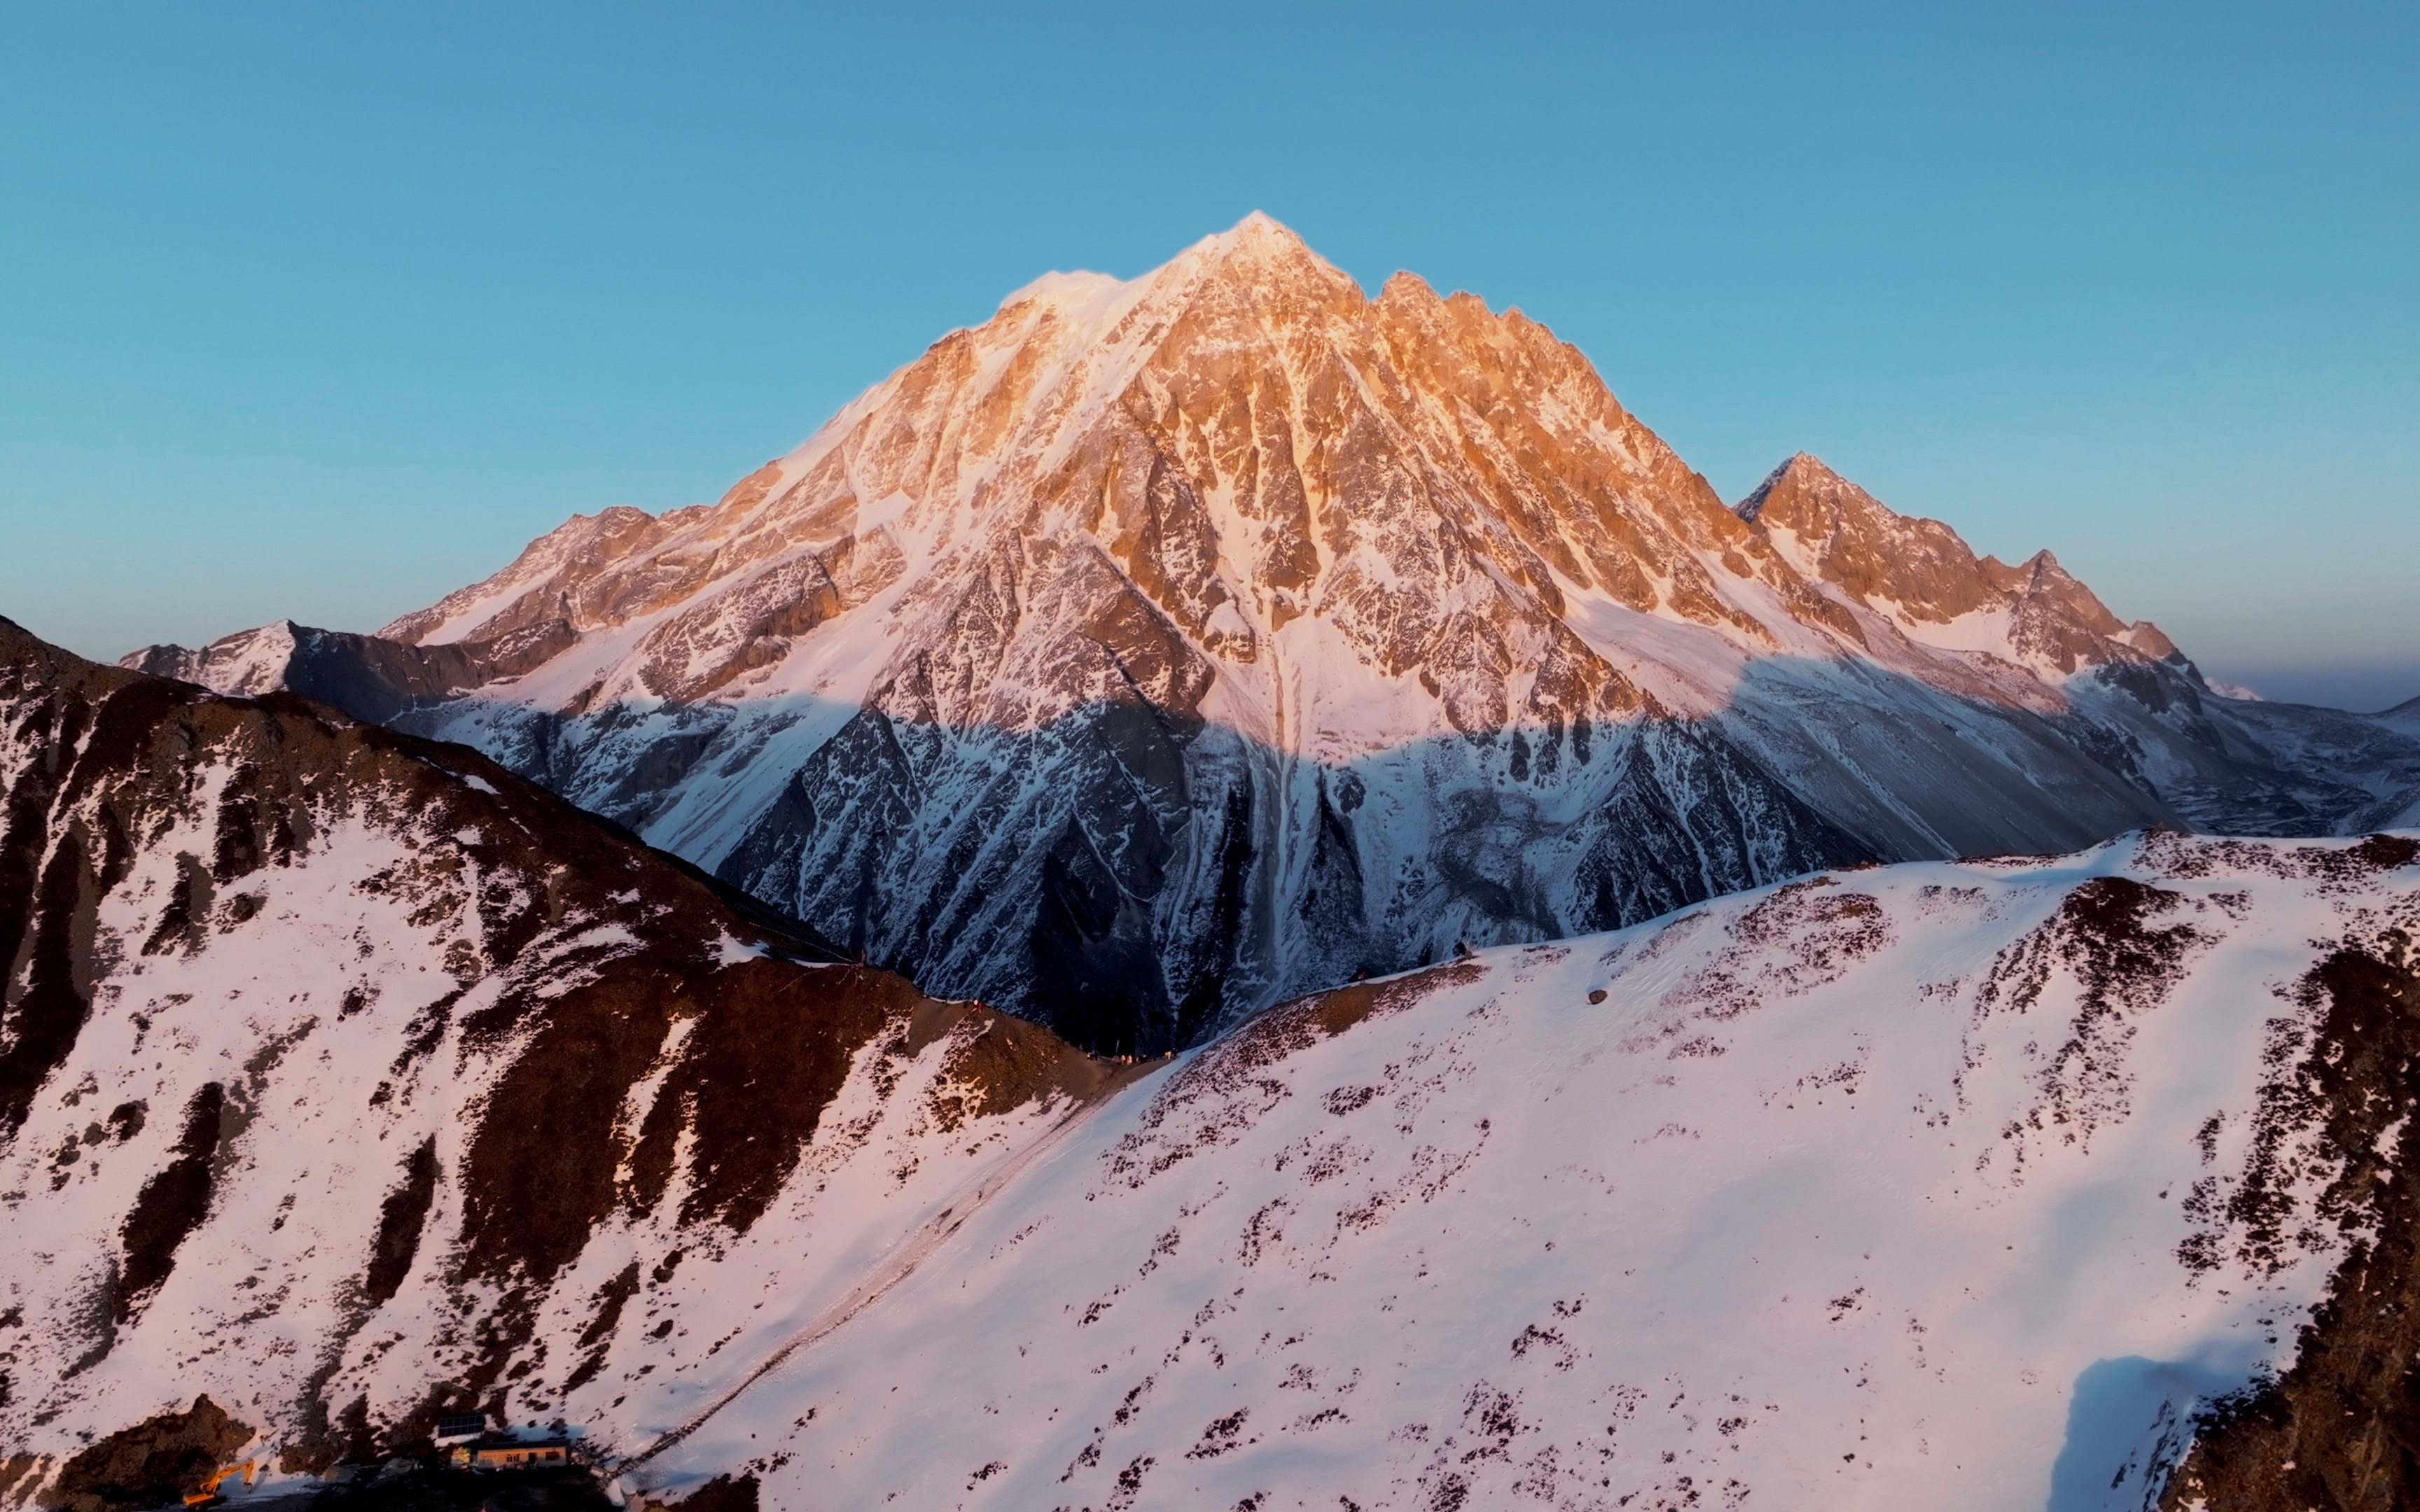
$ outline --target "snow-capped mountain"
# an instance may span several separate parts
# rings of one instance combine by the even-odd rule
[[[1946,525],[1899,517],[1809,457],[1795,457],[1735,511],[1613,397],[1583,357],[1531,320],[1399,274],[1373,300],[1275,223],[1257,215],[1135,281],[1054,274],[1012,296],[985,325],[950,334],[710,507],[575,517],[497,575],[364,640],[275,626],[196,654],[155,647],[138,664],[230,688],[278,658],[353,712],[473,747],[941,992],[1000,1002],[1097,1048],[1181,1044],[1285,995],[1451,956],[1457,945],[1544,939],[1635,921],[1701,898],[1848,860],[2064,850],[2150,823],[2273,833],[2355,833],[2420,802],[2420,739],[2352,716],[2218,698],[2155,626],[2120,622],[2045,553],[2015,568],[1974,556]]]
[[[8,1496],[31,1495],[83,1449],[202,1393],[288,1466],[395,1449],[452,1406],[569,1423],[631,1494],[661,1501],[719,1482],[714,1506],[1468,1507],[2124,1507],[2172,1506],[2401,1505],[2416,1495],[2405,1381],[2420,1356],[2420,837],[2283,841],[2143,834],[2067,857],[1833,869],[1607,934],[1492,950],[1286,1004],[1176,1059],[1113,1071],[1016,1019],[931,998],[731,909],[703,877],[618,837],[471,752],[345,721],[285,694],[246,701],[80,661],[0,625],[0,914],[12,964],[0,1035],[0,1435]]]
[[[822,1312],[843,1317],[904,1242],[1038,1154],[1114,1073],[1032,1025],[971,1004],[939,1002],[793,930],[470,752],[350,722],[284,693],[252,702],[78,660],[0,621],[0,1494],[33,1495],[91,1442],[205,1394],[289,1469],[320,1469],[468,1407],[550,1417],[568,1401],[697,1402]]]

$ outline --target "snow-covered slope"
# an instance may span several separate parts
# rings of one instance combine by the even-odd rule
[[[2372,717],[2371,720],[2396,733],[2420,741],[2420,698],[2415,698]],[[2408,800],[2399,812],[2391,813],[2381,822],[2394,826],[2420,826],[2420,794],[2405,795]]]
[[[2195,1443],[2182,1481],[2215,1507],[2409,1504],[2420,1447],[2403,1406],[2419,1352],[2420,840],[2226,841],[2163,831],[2061,858],[1834,869],[1608,934],[1490,951],[1284,1005],[1178,1058],[1115,1073],[1016,1019],[931,999],[733,911],[706,883],[466,751],[342,721],[285,694],[249,702],[79,662],[0,625],[0,921],[10,964],[0,1032],[0,1446],[8,1495],[23,1496],[86,1442],[205,1394],[298,1467],[394,1448],[456,1405],[575,1425],[632,1491],[662,1499],[719,1479],[763,1507],[2009,1507],[2147,1506],[2206,1400],[2281,1374]]]
[[[0,1491],[29,1495],[86,1443],[205,1394],[296,1469],[411,1437],[443,1410],[679,1414],[822,1313],[835,1314],[943,1216],[1038,1152],[1112,1073],[1031,1025],[970,1004],[932,1001],[885,972],[815,962],[829,950],[472,753],[345,721],[287,694],[249,702],[82,661],[0,623]]]
[[[2416,697],[2371,717],[2379,721],[2414,732],[2420,732],[2420,697]]]
[[[2120,622],[2045,553],[2015,568],[1974,556],[1946,525],[1900,517],[1807,457],[1793,458],[1736,512],[1611,395],[1582,356],[1532,321],[1399,274],[1374,299],[1259,215],[1134,281],[1057,274],[1013,295],[988,323],[950,334],[710,507],[575,517],[494,577],[387,627],[372,649],[306,634],[292,680],[359,713],[471,745],[940,990],[1037,1014],[1086,1044],[1150,1049],[1188,1041],[1282,995],[1450,955],[1456,945],[1543,939],[1638,920],[1700,898],[1845,860],[2066,849],[2154,822],[2259,833],[2357,832],[2420,800],[2420,740],[2378,722],[2217,698],[2155,626]],[[265,650],[242,638],[199,654],[155,647],[145,666],[231,687]]]
[[[1279,1009],[1119,1098],[1004,1191],[873,1309],[776,1367],[662,1452],[641,1458],[669,1417],[615,1415],[630,1479],[673,1492],[714,1475],[753,1474],[765,1506],[1407,1508],[2145,1508],[2189,1437],[2195,1411],[2273,1368],[2288,1372],[2256,1414],[2206,1439],[2193,1474],[2225,1506],[2411,1504],[2404,1410],[2414,1209],[2420,841],[2244,843],[2157,834],[2055,861],[1915,864],[1807,878],[1624,932],[1480,956]],[[2296,1334],[2340,1270],[2348,1277],[2300,1366]],[[2405,1333],[2329,1352],[2366,1310]],[[2237,1494],[2250,1467],[2297,1500]],[[2363,1391],[2312,1386],[2328,1370],[2374,1375]]]

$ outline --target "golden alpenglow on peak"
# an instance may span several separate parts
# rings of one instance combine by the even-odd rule
[[[366,638],[304,630],[194,652],[154,647],[142,665],[180,676],[274,681],[484,751],[926,985],[1039,1015],[1085,1046],[1143,1051],[1191,1042],[1286,995],[1450,957],[1457,946],[1543,939],[1629,922],[1717,893],[1847,861],[2059,850],[2152,824],[2340,831],[2420,803],[2420,746],[2381,727],[2286,731],[2273,709],[2221,697],[2155,627],[2125,625],[2045,554],[2017,568],[1976,556],[1947,524],[1899,515],[1809,455],[1792,456],[1736,511],[1613,394],[1583,354],[1529,316],[1398,273],[1373,298],[1281,224],[1257,212],[1136,279],[1054,272],[1025,285],[983,324],[949,332],[708,507],[576,517],[492,577]],[[2265,751],[2316,740],[2343,755],[2343,773],[2314,775]]]

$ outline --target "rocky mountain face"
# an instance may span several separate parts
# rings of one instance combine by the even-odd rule
[[[1794,457],[1735,511],[1615,399],[1583,358],[1529,319],[1398,275],[1372,299],[1281,227],[1257,215],[1136,281],[1052,274],[934,347],[709,507],[577,517],[492,578],[364,639],[274,626],[197,653],[153,647],[138,664],[230,689],[260,675],[411,731],[467,744],[944,994],[981,995],[1104,1049],[1182,1045],[1289,994],[1451,957],[1459,946],[1550,938],[1633,922],[1705,897],[1845,861],[2064,850],[2148,824],[2283,834],[2358,833],[2420,805],[2420,738],[2379,720],[2217,697],[2155,626],[2122,623],[2045,553],[2014,568],[1973,554],[1946,525],[1899,517],[1809,457]]]
[[[163,1486],[266,1447],[291,1472],[424,1435],[434,1413],[476,1407],[521,1420],[622,1401],[659,1413],[724,1387],[816,1317],[842,1317],[938,1220],[1042,1150],[1114,1074],[1036,1026],[837,959],[830,946],[467,750],[352,722],[286,692],[251,701],[80,660],[0,620],[0,1497],[82,1505],[95,1485]]]

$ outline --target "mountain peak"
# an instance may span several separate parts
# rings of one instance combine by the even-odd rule
[[[1255,210],[1228,229],[1207,236],[1187,248],[1155,273],[1187,265],[1223,266],[1271,259],[1300,259],[1327,266],[1298,234],[1264,212]]]
[[[1292,286],[1304,286],[1316,297],[1329,297],[1349,287],[1357,303],[1361,296],[1357,284],[1311,248],[1298,234],[1257,209],[1230,229],[1203,239],[1146,278],[1154,285],[1197,286],[1200,279],[1224,285],[1244,285],[1262,294]]]
[[[1807,527],[1802,517],[1819,501],[1825,516],[1864,516],[1899,517],[1856,484],[1844,477],[1812,454],[1802,450],[1788,457],[1735,506],[1734,512],[1743,519],[1755,524],[1770,511],[1776,512],[1772,523],[1805,532]]]
[[[1867,607],[1890,613],[1920,640],[1924,625],[1946,624],[1980,609],[2019,606],[2015,645],[2065,674],[2085,664],[2109,659],[2108,640],[2124,640],[2130,629],[2044,548],[2012,568],[1989,556],[1978,558],[1952,528],[1937,520],[1900,515],[1809,454],[1801,451],[1783,463],[1738,505],[1736,513],[1755,529],[1786,534],[1803,570]],[[2157,658],[2175,652],[2174,644],[2154,629],[2134,648]]]
[[[1736,509],[1741,517],[1762,530],[1789,532],[1812,577],[1833,584],[1869,608],[1888,603],[1916,622],[1944,623],[1993,601],[1995,581],[1955,531],[1939,521],[1900,515],[1810,454],[1800,451],[1778,467]]]
[[[1125,282],[1109,274],[1078,270],[1046,273],[1011,293],[1001,301],[1000,308],[1004,311],[1032,300],[1061,306],[1086,303],[1126,287]]]
[[[1249,213],[1227,231],[1206,239],[1210,241],[1237,245],[1257,241],[1274,241],[1309,251],[1308,245],[1298,234],[1264,211],[1256,208]]]
[[[1361,303],[1359,287],[1347,275],[1314,253],[1298,234],[1257,209],[1227,230],[1200,239],[1166,263],[1130,280],[1084,270],[1049,272],[1010,294],[999,306],[1001,314],[1037,305],[1057,318],[1064,339],[1086,347],[1108,334],[1139,304],[1178,309],[1209,295],[1249,296],[1254,301],[1293,300],[1309,307]]]

